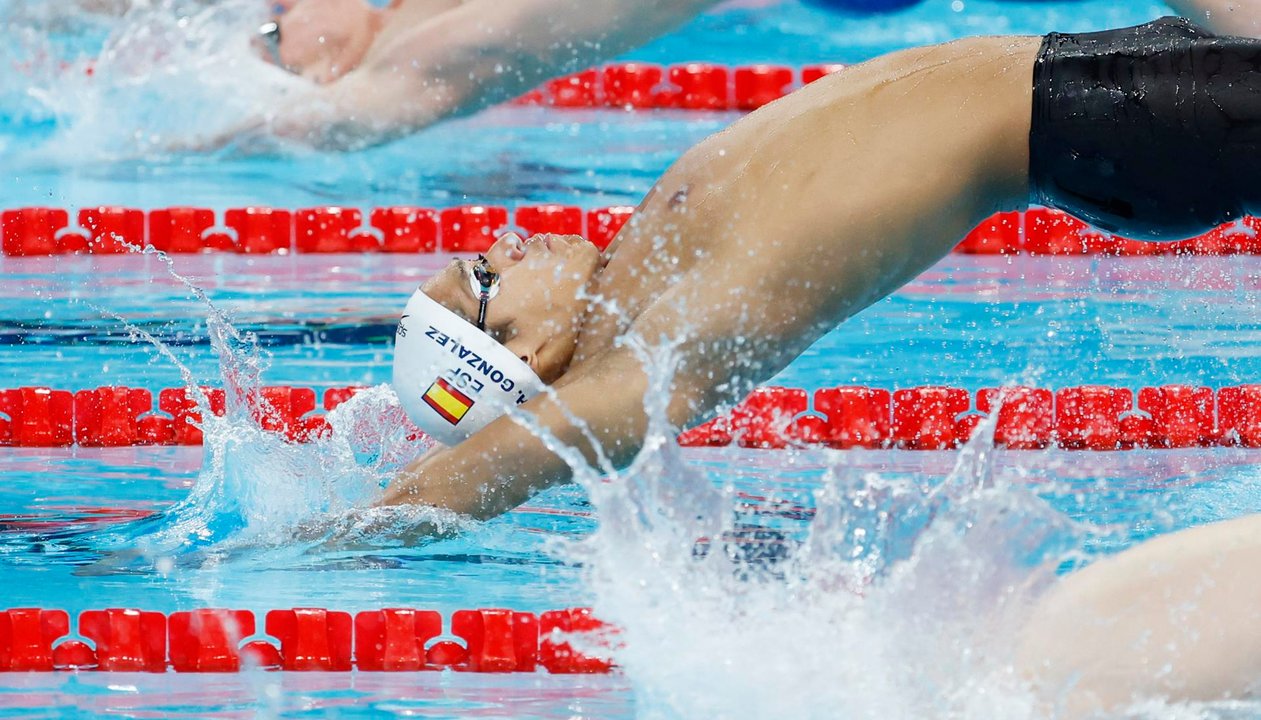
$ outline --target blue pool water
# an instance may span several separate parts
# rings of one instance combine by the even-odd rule
[[[623,673],[593,678],[458,675],[16,676],[0,678],[0,712],[6,716],[263,717],[1036,717],[1015,693],[976,690],[987,669],[973,635],[1002,604],[1001,587],[1045,584],[1048,574],[1159,533],[1261,510],[1261,452],[1227,449],[1109,453],[950,452],[685,450],[647,454],[612,482],[557,488],[504,517],[428,543],[407,542],[393,529],[415,518],[356,514],[410,450],[379,421],[391,408],[380,396],[341,415],[352,441],[293,448],[230,423],[211,429],[215,448],[0,449],[0,606],[139,607],[167,612],[198,607],[458,608],[504,606],[533,611],[587,603],[628,630]],[[212,130],[250,89],[247,62],[225,43],[213,72],[183,51],[177,25],[148,17],[159,40],[136,41],[120,23],[70,18],[48,31],[51,11],[16,0],[0,1],[6,15],[4,59],[24,62],[0,80],[0,205],[275,206],[564,202],[588,207],[636,201],[687,146],[733,121],[736,115],[500,108],[357,154],[176,155],[157,148]],[[775,380],[789,386],[946,384],[973,389],[1014,381],[1053,387],[1087,383],[1232,385],[1261,378],[1261,273],[1241,258],[953,258],[824,338]],[[172,268],[202,289],[261,355],[228,355],[211,341],[211,312],[158,258],[0,258],[0,387],[43,385],[73,389],[115,384],[156,389],[182,385],[181,366],[199,383],[222,385],[224,370],[256,372],[265,384],[322,388],[388,382],[392,328],[403,297],[449,257],[179,257]],[[630,56],[655,62],[856,61],[906,46],[979,33],[1093,29],[1145,21],[1168,11],[1152,2],[929,2],[907,12],[863,19],[836,15],[795,3],[753,3],[719,10]],[[107,48],[93,81],[59,70],[60,60],[96,54]],[[1192,716],[1256,717],[1256,708],[1196,707]],[[922,569],[910,577],[890,571],[913,554]],[[711,537],[708,555],[695,554],[699,537]],[[175,360],[137,336],[154,336]],[[1168,707],[1138,713],[1163,718]]]

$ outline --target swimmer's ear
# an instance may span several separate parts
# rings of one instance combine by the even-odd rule
[[[529,352],[527,353],[518,353],[518,356],[535,372],[536,376],[541,374],[538,359],[538,354],[535,352]]]
[[[536,375],[541,375],[539,359],[539,351],[541,348],[533,343],[527,342],[519,335],[505,343],[505,347],[527,364]]]

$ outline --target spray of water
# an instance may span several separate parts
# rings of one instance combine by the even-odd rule
[[[1066,519],[1029,493],[994,484],[991,447],[983,430],[962,453],[951,477],[935,488],[897,487],[876,477],[854,477],[840,453],[815,497],[816,513],[802,542],[779,554],[749,551],[731,538],[733,495],[683,459],[664,411],[676,357],[672,349],[634,345],[652,373],[652,391],[648,392],[649,442],[632,464],[606,483],[602,473],[579,469],[577,475],[598,510],[601,525],[593,536],[568,550],[586,563],[599,614],[620,627],[618,660],[632,677],[647,717],[883,717],[1033,717],[1035,702],[1010,671],[1011,636],[1029,601],[1053,576],[1045,560],[1063,551],[1078,533]],[[902,514],[893,507],[915,508]]]
[[[1117,529],[1077,524],[1022,485],[1009,484],[994,472],[994,412],[958,454],[953,469],[941,483],[904,482],[851,468],[847,453],[828,453],[828,470],[814,497],[815,513],[799,542],[788,542],[780,553],[749,546],[735,530],[733,487],[713,481],[677,447],[664,410],[678,358],[674,349],[631,342],[651,377],[645,406],[650,418],[649,440],[631,465],[611,477],[574,463],[576,476],[597,508],[600,524],[593,536],[561,550],[585,563],[598,614],[619,628],[589,649],[612,645],[637,694],[642,718],[1074,718],[1033,690],[1015,660],[1020,634],[1061,563],[1080,559],[1084,547]],[[1256,718],[1256,702],[1175,703],[1147,697],[1106,718]],[[795,462],[792,451],[780,454],[785,469]],[[732,467],[740,464],[739,450],[729,450]]]
[[[26,163],[83,164],[141,157],[151,160],[165,156],[174,149],[201,145],[283,104],[286,95],[304,90],[307,85],[299,78],[264,61],[251,43],[253,32],[267,16],[267,5],[256,0],[222,0],[212,3],[177,0],[136,1],[124,17],[98,20],[94,25],[106,30],[98,46],[82,27],[75,30],[87,45],[70,49],[60,47],[56,10],[62,3],[40,3],[46,7],[37,12],[18,0],[11,0],[6,7],[10,21],[0,33],[0,59],[14,69],[0,74],[0,100],[5,108],[30,120],[52,119],[57,129],[50,140],[20,158]],[[61,8],[61,16],[83,16],[78,13]]]
[[[265,565],[324,548],[387,547],[445,536],[469,527],[471,523],[447,511],[425,507],[373,508],[369,504],[400,467],[427,449],[426,441],[417,441],[394,392],[386,386],[366,389],[328,414],[329,430],[302,444],[261,428],[257,418],[271,409],[261,390],[270,359],[251,334],[241,333],[200,288],[177,272],[165,254],[148,247],[143,250],[166,264],[167,271],[206,306],[209,339],[219,358],[221,380],[225,393],[225,412],[221,417],[211,412],[210,401],[192,374],[168,348],[150,334],[109,311],[137,339],[153,344],[166,359],[179,367],[188,392],[198,405],[204,439],[204,464],[188,497],[157,517],[98,538],[97,545],[114,551],[97,569],[116,567],[194,565],[233,559]]]

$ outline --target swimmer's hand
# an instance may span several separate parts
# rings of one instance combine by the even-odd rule
[[[447,84],[433,81],[422,93],[412,92],[410,97],[399,99],[404,90],[395,73],[377,79],[367,72],[355,72],[330,85],[313,86],[284,99],[277,107],[243,120],[209,137],[169,145],[168,150],[175,153],[225,152],[247,155],[272,154],[288,149],[298,148],[325,151],[355,151],[386,143],[422,128],[458,111],[453,105],[459,103]]]
[[[210,136],[172,142],[166,146],[167,151],[176,154],[222,153],[235,156],[275,155],[295,150],[352,151],[370,147],[383,141],[351,123],[323,124],[310,120],[256,116],[235,124]]]
[[[366,539],[385,541],[420,537],[433,538],[449,538],[466,531],[473,522],[467,517],[451,511],[434,507],[413,507],[403,508],[363,507],[329,516],[326,523],[319,523],[326,529],[322,538],[325,544]]]
[[[426,472],[426,467],[436,463],[441,464],[444,455],[449,454],[449,450],[439,450],[426,455],[402,470],[377,502],[378,509],[413,507],[427,508],[433,511],[450,513],[457,516],[484,518],[498,514],[498,512],[487,513],[484,506],[485,494],[481,487],[469,483],[461,475],[442,472]]]
[[[306,544],[321,551],[334,550],[370,550],[391,547],[407,547],[457,536],[474,524],[472,520],[451,511],[433,507],[412,506],[408,507],[382,507],[360,508],[316,518],[294,527],[291,537],[293,543]]]

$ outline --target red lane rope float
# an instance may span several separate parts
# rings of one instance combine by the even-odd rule
[[[588,608],[575,608],[534,614],[501,609],[460,610],[453,613],[445,625],[439,612],[395,607],[352,614],[313,607],[267,611],[260,634],[254,614],[249,610],[203,609],[165,614],[132,609],[87,610],[78,617],[77,635],[71,633],[69,613],[59,609],[22,608],[0,611],[0,671],[90,670],[136,672],[235,672],[248,667],[290,671],[417,671],[449,669],[470,672],[536,672],[539,667],[553,674],[608,673],[614,665],[607,656],[586,655],[569,642],[576,639],[583,648],[608,648],[613,629],[594,617]]]
[[[771,387],[758,389],[730,413],[682,433],[678,441],[685,446],[722,446],[732,444],[756,448],[782,448],[794,445],[822,445],[834,448],[896,448],[916,450],[954,449],[966,441],[983,418],[999,407],[994,440],[997,447],[1030,450],[1052,447],[1079,450],[1121,450],[1139,448],[1179,448],[1221,446],[1261,447],[1261,385],[1220,388],[1169,385],[1139,389],[1137,395],[1128,388],[1085,386],[1054,390],[1023,387],[985,388],[972,394],[962,388],[922,387],[893,391],[861,387],[822,388],[809,395],[805,390]]]
[[[1128,256],[1261,254],[1261,219],[1248,216],[1237,221],[1225,224],[1196,237],[1176,242],[1148,242],[1121,237],[1097,229],[1067,214],[1047,208],[1032,208],[1024,212],[1009,212],[993,215],[968,234],[954,251],[968,254],[1093,255]]]
[[[290,210],[260,207],[226,209],[220,226],[215,212],[209,208],[180,207],[151,210],[106,206],[78,210],[76,227],[70,227],[70,214],[66,209],[34,207],[7,210],[0,214],[0,249],[8,256],[34,256],[64,254],[120,254],[129,252],[128,247],[149,245],[169,253],[233,252],[247,254],[382,252],[389,253],[484,252],[501,232],[515,227],[527,233],[583,234],[602,249],[608,246],[635,208],[620,206],[584,210],[575,206],[539,205],[517,207],[510,225],[507,207],[472,205],[437,210],[417,207],[381,207],[365,213],[355,208],[325,207]]]
[[[759,64],[731,67],[713,63],[691,62],[667,66],[637,62],[606,65],[553,79],[512,102],[521,105],[541,105],[559,108],[615,108],[627,110],[663,109],[716,111],[751,111],[770,103],[823,76],[844,69],[842,64],[814,64],[797,69],[779,64]]]
[[[972,393],[960,388],[928,386],[892,391],[865,387],[835,387],[809,391],[770,386],[756,390],[729,413],[682,433],[677,440],[684,446],[727,446],[773,449],[802,445],[838,448],[937,450],[954,448],[966,441],[981,420],[999,408],[994,443],[1007,449],[1028,450],[1056,447],[1078,450],[1108,450],[1207,447],[1261,447],[1261,384],[1219,388],[1172,385],[1132,389],[1097,385],[1051,389],[1023,387],[989,388]],[[0,390],[0,445],[27,447],[173,445],[200,445],[202,438],[196,406],[184,388],[161,389],[155,410],[150,390],[122,387],[105,387],[74,392],[34,387]],[[326,416],[317,413],[314,389],[279,386],[261,388],[250,400],[255,421],[263,428],[302,443],[328,430]],[[360,389],[348,386],[324,391],[322,409],[331,411]],[[224,391],[205,388],[213,413],[224,413]]]
[[[442,209],[401,206],[367,210],[334,206],[290,210],[262,207],[227,209],[220,218],[209,208],[179,207],[150,210],[107,206],[80,209],[75,216],[77,226],[70,226],[71,213],[61,208],[27,207],[0,212],[0,252],[14,257],[68,254],[118,255],[147,244],[169,253],[233,252],[242,254],[397,253],[484,253],[501,233],[514,228],[526,234],[543,233],[582,235],[604,250],[635,211],[631,206],[613,206],[586,210],[575,206],[547,204],[522,206],[512,211],[502,206],[471,205]],[[1026,212],[1000,213],[989,218],[962,239],[955,251],[968,254],[1091,255],[1131,256],[1261,254],[1261,219],[1247,217],[1186,241],[1158,243],[1132,240],[1105,233],[1059,211],[1034,207]]]

